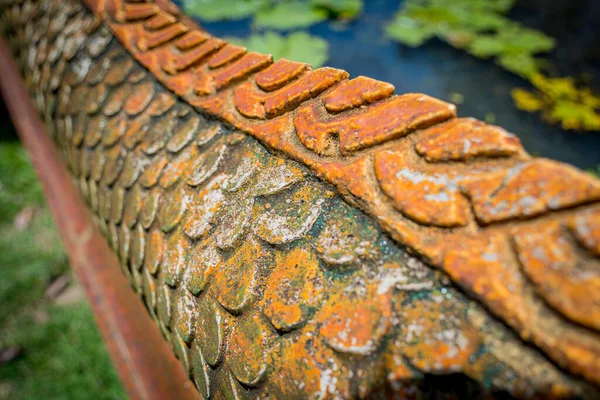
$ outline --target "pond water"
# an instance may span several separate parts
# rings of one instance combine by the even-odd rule
[[[385,25],[394,15],[399,8],[399,2],[390,0],[366,0],[363,15],[349,24],[321,23],[308,28],[309,33],[324,38],[330,44],[330,56],[326,65],[347,70],[352,77],[363,75],[395,84],[396,93],[420,92],[449,101],[454,93],[462,94],[465,100],[458,107],[459,116],[471,116],[483,120],[493,114],[495,123],[516,134],[530,153],[570,163],[581,168],[593,168],[600,163],[600,132],[579,133],[563,131],[560,127],[547,125],[537,114],[528,114],[515,108],[510,95],[511,89],[518,87],[530,88],[527,82],[499,68],[491,61],[477,59],[440,41],[434,40],[418,48],[409,48],[385,38],[383,32]],[[199,21],[212,35],[246,37],[252,32],[251,19],[246,20],[205,23]],[[525,22],[535,24],[535,16],[525,15]]]

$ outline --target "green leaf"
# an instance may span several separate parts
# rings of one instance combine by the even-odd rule
[[[472,40],[470,45],[468,48],[469,52],[477,57],[484,58],[488,58],[492,56],[496,56],[502,54],[506,48],[505,43],[496,36],[485,35],[476,37]]]
[[[500,55],[497,59],[497,63],[505,69],[514,73],[526,79],[539,72],[539,63],[537,59],[530,54],[526,53],[522,53],[520,54],[506,54]]]
[[[262,9],[255,15],[254,22],[257,26],[264,28],[280,30],[287,30],[301,28],[305,28],[327,19],[327,10],[312,7],[309,3],[301,1],[292,1],[290,2],[277,3],[274,7]]]
[[[335,15],[341,19],[353,19],[357,17],[362,11],[363,7],[363,0],[311,0],[311,5],[325,9],[329,12]]]
[[[309,63],[314,67],[322,66],[328,58],[328,43],[324,40],[318,37],[312,36],[305,32],[297,32],[284,36],[274,32],[270,31],[263,34],[254,34],[246,39],[236,38],[226,38],[232,43],[246,47],[251,51],[273,54],[274,59],[285,58],[290,60]]]
[[[553,49],[555,45],[555,43],[553,39],[542,32],[527,28],[521,27],[517,27],[514,29],[501,31],[499,35],[503,41],[509,45],[509,51],[514,52],[527,52],[533,54],[547,52]]]
[[[385,35],[390,38],[412,47],[418,47],[428,40],[434,37],[436,32],[436,29],[429,26],[420,24],[414,20],[403,16],[400,16],[385,28]]]
[[[236,0],[232,1],[220,0],[185,0],[183,3],[185,11],[190,15],[204,21],[235,20],[247,18],[251,16],[260,10],[269,6],[272,0]]]
[[[565,129],[590,130],[600,130],[600,115],[593,109],[587,105],[565,99],[556,102],[550,113],[550,118],[556,121],[560,121],[563,128]]]

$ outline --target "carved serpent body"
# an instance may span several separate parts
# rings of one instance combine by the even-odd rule
[[[168,2],[95,1],[78,2],[3,0],[0,16],[5,36],[10,40],[34,100],[101,229],[120,258],[123,269],[204,398],[258,397],[313,398],[457,396],[484,397],[506,393],[518,397],[595,397],[600,380],[600,182],[573,167],[527,155],[516,137],[497,127],[457,116],[453,105],[419,94],[394,95],[392,85],[363,77],[349,80],[346,72],[331,68],[312,69],[307,65],[249,52],[206,34]]]

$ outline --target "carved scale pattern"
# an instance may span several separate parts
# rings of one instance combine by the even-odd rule
[[[392,96],[391,85],[360,77],[348,82],[346,72],[325,68],[313,71],[306,65],[249,53],[202,33],[169,4],[137,3],[97,3],[91,8],[108,20],[108,26],[73,2],[23,2],[5,3],[1,15],[35,100],[100,226],[122,261],[123,268],[204,397],[273,396],[277,398],[399,396],[410,397],[425,389],[426,376],[462,372],[492,391],[504,390],[518,397],[595,396],[596,390],[564,374],[450,284],[446,276],[473,295],[528,340],[570,371],[597,383],[598,370],[597,300],[600,212],[591,203],[598,198],[598,182],[567,166],[527,156],[514,136],[478,121],[454,118],[453,106],[422,95]],[[372,216],[401,244],[413,249],[446,274],[431,270],[388,240],[371,219],[347,204],[303,166],[271,154],[256,141],[209,118],[216,116],[309,167]],[[109,27],[150,74],[113,40]],[[162,85],[185,99],[180,100]]]
[[[198,110],[211,114],[250,134],[269,147],[303,163],[373,217],[401,244],[421,255],[517,331],[523,339],[536,344],[561,366],[600,384],[600,342],[598,335],[600,316],[600,208],[596,205],[600,197],[600,182],[570,166],[543,159],[534,159],[525,153],[517,138],[501,129],[472,119],[455,118],[455,106],[420,94],[393,95],[393,85],[363,77],[348,80],[347,72],[330,68],[310,69],[308,65],[281,60],[273,64],[270,56],[246,52],[209,35],[180,14],[176,6],[166,1],[156,3],[86,0],[91,9],[100,14],[131,54],[167,87]],[[154,21],[167,21],[158,28]],[[527,232],[538,232],[533,239]]]

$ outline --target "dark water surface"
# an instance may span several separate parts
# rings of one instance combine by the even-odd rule
[[[330,56],[325,65],[346,69],[352,77],[363,75],[395,84],[396,93],[420,92],[449,101],[454,92],[464,95],[464,102],[458,106],[459,116],[470,116],[484,120],[491,112],[495,117],[495,123],[516,134],[530,153],[570,163],[582,168],[592,168],[600,163],[600,132],[579,133],[563,131],[560,127],[547,125],[537,114],[529,114],[519,110],[513,104],[510,92],[515,87],[531,88],[528,83],[496,66],[493,61],[477,59],[438,40],[432,41],[419,48],[408,48],[383,37],[385,24],[393,18],[401,2],[388,0],[365,0],[364,12],[357,20],[348,24],[322,23],[310,27],[309,33],[326,39],[330,45]],[[201,23],[212,35],[245,37],[252,33],[251,20],[208,23]],[[536,25],[536,15],[525,12],[521,19],[531,26]],[[596,74],[596,82],[600,77]]]

